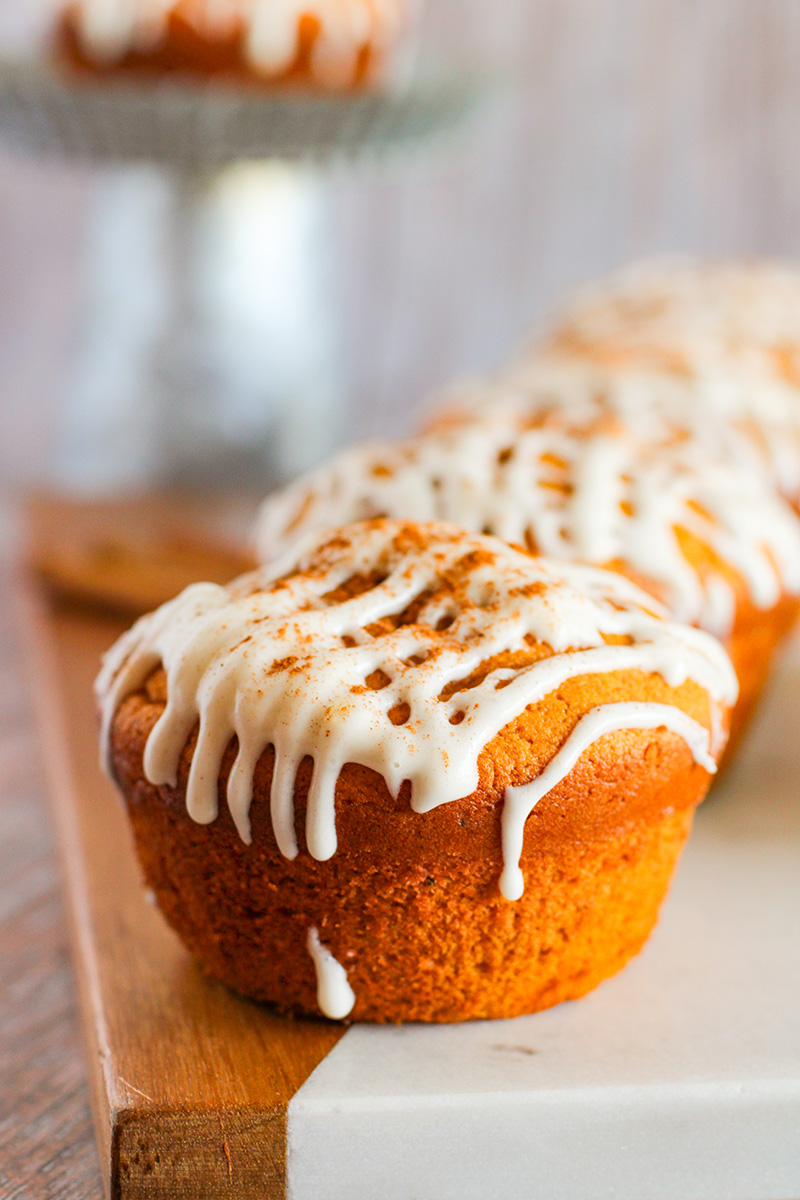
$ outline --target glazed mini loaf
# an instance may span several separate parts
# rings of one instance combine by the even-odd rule
[[[635,955],[652,927],[691,822],[722,748],[737,680],[717,640],[664,618],[656,603],[620,575],[541,559],[451,525],[380,521],[357,524],[313,540],[295,557],[224,588],[198,584],[135,626],[107,656],[98,684],[106,758],[128,806],[145,875],[167,918],[208,972],[242,992],[290,1010],[372,1021],[447,1021],[520,1015],[584,994]]]
[[[408,24],[405,0],[303,0],[278,3],[272,0],[74,0],[63,9],[56,33],[56,53],[72,66],[94,73],[129,73],[166,74],[177,71],[203,76],[222,76],[260,82],[306,85],[344,91],[375,81],[381,74],[392,51],[396,49]]]
[[[739,675],[740,697],[733,719],[732,746],[740,733],[765,682],[774,650],[794,621],[800,605],[800,522],[791,507],[757,476],[720,457],[709,455],[694,441],[644,446],[619,418],[575,423],[559,408],[531,416],[500,408],[485,416],[402,443],[367,444],[344,452],[328,464],[267,499],[260,510],[256,536],[259,560],[269,562],[307,532],[358,519],[383,516],[457,521],[470,531],[487,533],[556,559],[595,564],[625,573],[667,605],[676,619],[699,626],[724,640]]]
[[[588,357],[532,349],[495,374],[458,380],[433,398],[424,421],[424,432],[438,432],[490,416],[504,416],[530,424],[565,425],[587,434],[618,426],[648,449],[695,444],[698,457],[728,460],[792,499],[800,483],[800,427],[795,398],[787,388],[771,391],[759,401],[753,386],[739,387],[736,380],[669,371],[637,363],[622,367],[594,361]],[[798,439],[795,447],[793,425]]]
[[[594,364],[640,381],[640,395],[648,388],[664,394],[672,382],[671,400],[679,417],[691,425],[701,410],[715,413],[733,424],[770,466],[777,486],[796,504],[800,502],[800,267],[763,260],[740,261],[675,259],[645,261],[577,292],[553,317],[549,331],[531,349],[535,359],[544,353]]]

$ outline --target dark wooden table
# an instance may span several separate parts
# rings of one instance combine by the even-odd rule
[[[7,569],[0,569],[0,1199],[14,1200],[101,1200],[102,1191],[88,1096],[56,854],[49,823],[39,753]]]

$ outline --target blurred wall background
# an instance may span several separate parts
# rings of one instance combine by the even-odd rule
[[[673,249],[800,255],[800,3],[787,0],[429,0],[425,44],[455,62],[490,62],[515,85],[457,148],[375,173],[337,168],[329,173],[336,252],[335,289],[345,347],[348,402],[341,419],[341,437],[405,429],[428,391],[458,373],[499,363],[563,289],[632,257]],[[74,337],[81,283],[81,254],[90,185],[85,172],[35,164],[0,155],[0,487],[5,490],[42,475],[50,450],[60,374]],[[33,0],[0,0],[0,34],[8,45],[25,43],[41,14]]]

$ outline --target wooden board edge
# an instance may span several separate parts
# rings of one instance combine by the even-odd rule
[[[103,1006],[93,950],[88,932],[92,924],[87,872],[74,802],[75,780],[57,674],[57,648],[53,625],[55,606],[31,575],[18,570],[12,586],[24,657],[29,668],[30,694],[39,734],[50,810],[54,821],[59,861],[64,881],[72,952],[81,964],[76,975],[88,1069],[90,1097],[104,1189],[110,1200],[151,1200],[164,1193],[159,1182],[167,1180],[170,1195],[175,1195],[174,1182],[184,1180],[191,1200],[240,1200],[244,1196],[260,1195],[265,1200],[282,1200],[285,1195],[287,1119],[288,1106],[229,1110],[222,1119],[215,1110],[170,1110],[144,1104],[119,1105],[119,1092],[107,1069],[112,1057],[104,1031]]]
[[[234,1109],[221,1113],[202,1110],[121,1109],[114,1115],[110,1143],[110,1200],[155,1200],[156,1196],[190,1197],[194,1200],[239,1200],[256,1195],[264,1200],[284,1200],[286,1193],[286,1169],[288,1106],[284,1104],[271,1109]],[[167,1192],[159,1186],[166,1181]],[[186,1153],[187,1144],[191,1146],[191,1154]]]
[[[264,1200],[283,1200],[286,1193],[288,1100],[265,1106],[236,1107],[227,1109],[165,1107],[145,1096],[130,1096],[131,1084],[120,1089],[113,1067],[113,1057],[104,1017],[104,1005],[92,935],[93,921],[88,866],[76,798],[78,783],[60,665],[58,621],[62,606],[31,573],[18,566],[12,580],[12,598],[39,737],[50,811],[56,834],[82,1020],[90,1093],[103,1185],[109,1200],[160,1200],[186,1195],[195,1200],[243,1200],[257,1195]],[[184,1180],[187,1190],[175,1190]]]
[[[113,1128],[109,1119],[110,1091],[106,1068],[110,1052],[107,1041],[102,1038],[103,1014],[93,955],[86,933],[92,920],[82,850],[72,800],[73,772],[64,717],[57,699],[58,689],[55,671],[55,640],[48,619],[50,604],[35,580],[23,569],[17,569],[12,580],[11,591],[24,658],[30,670],[29,693],[38,732],[50,811],[55,827],[58,855],[66,895],[69,930],[74,955],[80,958],[83,969],[76,972],[88,1065],[89,1087],[102,1175],[106,1194],[110,1195]],[[99,1031],[96,1040],[87,1031]]]

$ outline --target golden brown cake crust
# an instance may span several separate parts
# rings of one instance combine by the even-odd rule
[[[800,615],[800,598],[784,590],[778,602],[769,609],[757,607],[743,577],[705,545],[682,530],[677,530],[686,559],[701,579],[713,567],[714,572],[729,582],[735,601],[735,619],[731,632],[721,640],[733,664],[739,684],[739,695],[731,714],[730,733],[721,764],[727,768],[747,731],[760,698],[769,679],[773,661],[783,641],[795,626]],[[657,599],[664,601],[663,591],[657,583],[631,570],[624,563],[605,564],[609,569],[624,575]]]
[[[186,812],[185,792],[195,735],[182,754],[177,788],[155,787],[144,781],[142,757],[147,737],[165,705],[165,673],[157,670],[145,687],[122,702],[112,726],[113,767],[128,807],[145,876],[168,920],[208,972],[240,991],[288,1010],[318,1013],[314,969],[305,944],[311,926],[346,970],[356,996],[354,1019],[380,1021],[447,1021],[520,1015],[581,995],[618,970],[641,947],[654,923],[678,856],[709,778],[681,739],[663,729],[612,733],[588,749],[568,777],[540,802],[527,821],[522,863],[526,884],[522,899],[509,903],[497,889],[501,867],[500,818],[505,785],[527,782],[541,771],[583,715],[598,704],[637,700],[672,704],[708,726],[708,696],[695,683],[669,688],[659,677],[633,672],[574,678],[506,727],[480,755],[480,786],[472,796],[422,814],[411,812],[407,785],[392,799],[381,777],[362,765],[346,764],[335,793],[340,849],[327,863],[312,860],[301,838],[312,763],[301,763],[294,792],[301,854],[291,863],[278,853],[268,812],[273,750],[264,753],[256,770],[250,847],[240,840],[225,803],[225,785],[236,747],[228,747],[219,783],[220,815],[211,827],[196,824]]]
[[[777,605],[766,611],[758,609],[749,601],[742,600],[737,607],[737,616],[732,634],[724,643],[733,664],[739,683],[739,697],[731,715],[730,737],[724,753],[723,763],[727,766],[745,734],[769,677],[773,660],[783,641],[796,624],[800,613],[800,598],[785,593]]]

